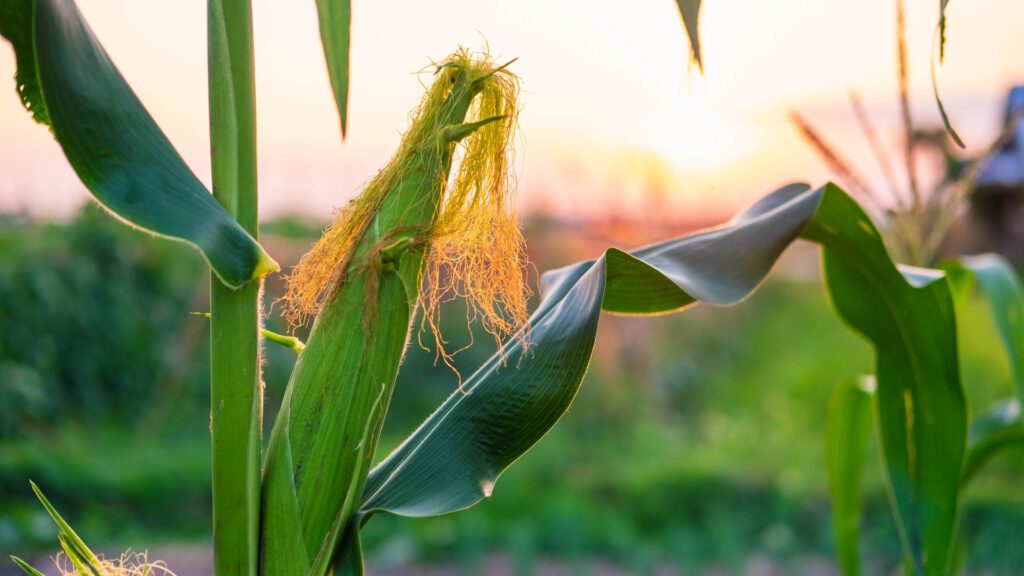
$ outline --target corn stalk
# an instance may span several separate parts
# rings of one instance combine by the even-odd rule
[[[259,330],[261,325],[259,305],[261,282],[252,282],[233,290],[212,276],[210,281],[211,305],[211,420],[214,575],[253,575],[257,574],[262,414],[262,391]],[[209,101],[213,196],[254,240],[258,234],[255,94],[251,1],[247,0],[208,0]]]

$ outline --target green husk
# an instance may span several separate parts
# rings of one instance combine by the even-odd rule
[[[442,63],[395,157],[340,216],[289,278],[291,309],[299,316],[318,311],[312,331],[292,374],[268,447],[262,485],[261,574],[324,574],[341,534],[359,501],[420,296],[420,282],[430,275],[427,264],[433,245],[469,237],[477,230],[458,227],[470,221],[478,228],[492,225],[496,210],[506,211],[508,144],[514,126],[517,82],[514,76],[485,57],[472,57],[463,49]],[[470,247],[483,262],[508,256],[485,239]],[[461,168],[449,187],[449,175],[458,142],[465,138]],[[513,266],[519,275],[521,248],[515,243]],[[446,287],[433,284],[426,289],[429,295]],[[481,215],[480,223],[465,215]]]

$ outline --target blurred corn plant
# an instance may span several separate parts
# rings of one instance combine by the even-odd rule
[[[1024,422],[1021,417],[1021,404],[1024,400],[1024,291],[1015,270],[1005,258],[994,254],[954,258],[943,265],[950,280],[956,308],[962,308],[975,283],[987,300],[1010,365],[1012,382],[1007,385],[1012,396],[984,409],[970,425],[963,464],[960,470],[960,491],[965,490],[981,469],[997,454],[1007,449],[1024,447]],[[827,414],[826,449],[828,475],[833,508],[833,523],[840,569],[845,576],[861,574],[860,526],[861,516],[861,476],[873,429],[880,431],[884,412],[875,379],[865,376],[842,383],[833,391]],[[950,562],[945,573],[955,574],[964,564],[969,550],[956,539],[949,543]],[[889,476],[890,498],[897,500],[896,482]],[[922,568],[911,555],[907,557],[907,569]],[[882,453],[888,449],[883,440]]]
[[[30,113],[49,127],[85,185],[109,212],[141,230],[191,243],[205,255],[212,269],[211,433],[213,446],[214,568],[216,574],[362,574],[361,527],[375,515],[432,516],[468,508],[491,494],[501,473],[543,437],[567,411],[587,370],[601,313],[650,315],[675,312],[701,302],[716,305],[736,304],[757,288],[787,246],[800,237],[821,244],[828,293],[841,320],[872,343],[878,356],[874,390],[878,429],[896,520],[907,557],[920,574],[945,575],[951,566],[968,434],[968,412],[960,384],[952,286],[942,271],[897,266],[890,260],[878,230],[857,203],[834,184],[815,189],[796,183],[773,192],[721,227],[626,252],[611,248],[598,258],[545,273],[541,304],[529,315],[523,244],[514,210],[511,150],[518,108],[518,80],[506,65],[461,49],[440,62],[395,156],[341,213],[289,277],[285,316],[294,323],[314,321],[305,345],[262,330],[259,303],[260,278],[277,267],[258,243],[251,8],[247,0],[209,0],[208,25],[213,196],[202,187],[128,87],[70,0],[0,0],[0,32],[16,50],[18,91]],[[379,434],[416,315],[424,319],[416,340],[435,349],[440,361],[451,360],[438,320],[441,301],[462,296],[473,319],[500,342],[499,351],[464,381],[400,446],[373,467]],[[343,134],[347,124],[349,5],[343,0],[319,0],[320,31]],[[261,334],[299,352],[264,458],[260,448],[262,405],[260,372]],[[138,568],[97,558],[37,490],[40,499],[58,525],[59,538],[75,574],[116,575]]]
[[[963,144],[958,135],[950,129],[920,127],[914,120],[910,104],[905,8],[903,0],[895,0],[898,85],[898,103],[902,129],[899,158],[903,174],[898,173],[876,128],[856,92],[849,93],[851,109],[884,178],[885,189],[878,189],[801,113],[794,111],[790,117],[806,142],[816,151],[838,180],[850,190],[880,224],[888,247],[898,261],[919,266],[933,265],[943,240],[956,218],[963,213],[981,167],[990,156],[1001,148],[1012,135],[1019,116],[1009,118],[1003,132],[980,154],[972,156],[961,151]],[[944,39],[946,2],[942,2],[942,16],[938,34]],[[921,160],[930,160],[923,175],[921,168]],[[943,108],[941,117],[948,122]]]
[[[897,261],[920,266],[934,265],[952,223],[965,211],[982,165],[1014,135],[1021,115],[1009,113],[1002,131],[984,152],[971,158],[957,149],[964,145],[952,130],[920,128],[914,124],[909,103],[904,1],[896,0],[896,26],[900,115],[902,127],[903,185],[898,176],[856,92],[850,94],[851,107],[889,189],[880,193],[800,114],[795,111],[791,117],[801,133],[834,173],[879,220],[887,246]],[[1024,443],[1024,428],[1020,416],[1020,404],[1024,396],[1024,290],[1013,267],[1004,257],[994,254],[955,257],[941,264],[950,278],[958,308],[969,295],[975,282],[988,301],[1012,369],[1013,383],[1007,387],[1014,395],[989,408],[971,424],[960,483],[963,489],[995,452]],[[881,426],[884,412],[875,379],[864,376],[841,383],[832,394],[827,417],[826,448],[837,552],[842,573],[847,576],[860,574],[860,477],[873,426]],[[947,573],[956,572],[964,561],[967,550],[951,540]],[[922,178],[917,161],[922,154],[931,155],[931,181]],[[908,568],[919,572],[924,568],[913,554],[907,557]],[[890,495],[898,507],[897,481],[890,476]],[[939,35],[944,34],[946,1],[943,1]]]
[[[939,0],[938,16],[933,37],[932,55],[929,61],[934,98],[944,127],[945,134],[961,149],[966,147],[953,126],[939,92],[936,62],[940,65],[944,62],[947,34],[947,9],[950,0]],[[700,13],[703,0],[676,0],[676,5],[689,41],[690,61],[698,66],[699,70],[703,73],[703,62],[700,29]],[[901,81],[901,92],[905,97],[907,57],[906,59],[905,13],[904,0],[895,0],[898,35],[899,58]],[[905,120],[909,121],[909,111],[906,100],[902,100],[903,111],[906,115]],[[836,157],[827,159],[831,165]],[[828,151],[822,150],[823,154],[828,155]],[[809,137],[813,143],[814,137]]]

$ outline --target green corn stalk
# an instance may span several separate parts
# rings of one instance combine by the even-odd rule
[[[211,420],[214,574],[226,576],[257,574],[262,414],[262,384],[260,372],[260,321],[259,298],[262,282],[252,282],[238,289],[228,288],[211,275]],[[211,155],[214,197],[252,238],[258,238],[255,94],[251,1],[247,0],[208,0],[208,52]]]
[[[20,98],[36,120],[49,126],[76,172],[98,202],[123,221],[152,233],[187,242],[199,248],[210,263],[212,312],[211,420],[213,466],[215,571],[220,574],[255,574],[257,570],[261,394],[259,371],[259,302],[260,278],[278,267],[257,242],[255,123],[251,11],[250,0],[209,0],[210,115],[214,192],[212,196],[184,163],[113,64],[71,0],[0,0],[0,34],[12,43],[18,63],[17,81]]]
[[[450,84],[447,94],[435,110],[426,110],[409,131],[412,141],[402,144],[407,151],[396,158],[401,175],[383,195],[372,219],[345,265],[341,279],[323,305],[292,374],[277,421],[271,434],[263,478],[261,542],[261,572],[270,575],[325,573],[365,481],[408,336],[429,244],[418,239],[432,230],[444,193],[457,142],[501,117],[464,122],[474,100],[498,70],[461,61],[440,67],[437,82]]]

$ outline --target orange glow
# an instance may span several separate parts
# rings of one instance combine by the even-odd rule
[[[524,81],[519,195],[526,207],[546,206],[564,214],[610,211],[634,200],[612,189],[614,182],[633,178],[608,169],[624,150],[657,156],[673,169],[665,188],[675,209],[725,214],[783,181],[799,179],[820,182],[829,175],[785,120],[789,109],[798,108],[835,138],[872,179],[875,164],[857,132],[845,95],[857,88],[887,141],[896,138],[894,13],[891,0],[840,3],[811,0],[706,0],[702,15],[706,78],[694,79],[688,71],[685,35],[673,0],[652,0],[613,8],[600,3],[584,7],[576,0],[527,0],[511,3],[447,0],[436,3],[354,1],[350,138],[342,145],[319,44],[314,3],[254,0],[260,147],[261,209],[266,216],[295,211],[325,219],[357,192],[389,159],[421,90],[415,71],[461,44],[477,48],[486,40],[497,58],[519,57],[513,68]],[[84,15],[136,91],[199,177],[208,182],[205,38],[205,11],[202,3],[78,0]],[[953,121],[970,148],[982,149],[994,135],[1006,89],[1024,75],[1024,3],[1010,0],[979,0],[950,3],[947,60],[938,73]],[[47,131],[31,123],[9,82],[0,86],[0,211],[27,209],[42,215],[67,215],[88,198]],[[916,116],[932,122],[938,120],[927,73],[937,2],[908,3],[911,82]],[[0,48],[0,79],[13,77],[14,59],[7,46]]]

